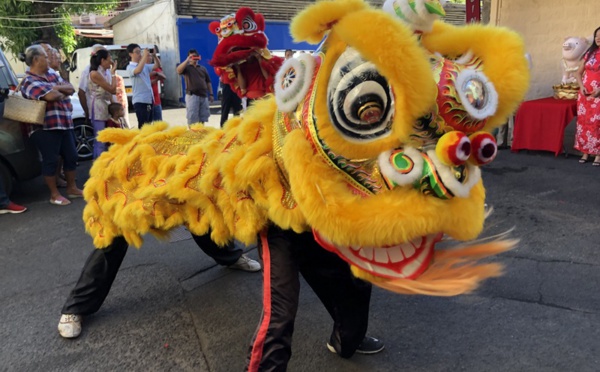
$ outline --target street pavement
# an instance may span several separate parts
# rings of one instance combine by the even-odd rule
[[[506,264],[506,275],[487,281],[476,293],[450,298],[399,295],[373,288],[369,334],[384,340],[386,348],[381,354],[341,359],[325,348],[333,322],[304,281],[289,371],[593,371],[600,371],[600,195],[600,170],[589,164],[579,165],[576,157],[555,157],[550,153],[500,151],[498,158],[482,172],[493,212],[482,235],[492,235],[514,228],[513,236],[520,239],[519,247],[492,260]],[[61,307],[92,247],[91,238],[85,234],[81,217],[84,201],[78,198],[68,207],[51,206],[41,178],[20,184],[12,198],[30,209],[22,215],[0,215],[0,314],[0,371],[243,371],[248,345],[261,315],[261,274],[235,271],[218,266],[198,249],[184,230],[177,231],[168,243],[148,237],[140,250],[131,247],[106,302],[98,313],[85,319],[83,335],[73,341],[60,338],[56,329]],[[165,110],[166,121],[185,125],[185,109]],[[78,169],[78,182],[84,184],[91,162],[82,162]],[[210,125],[218,127],[218,118],[213,114]],[[256,249],[250,248],[248,255],[257,259]]]

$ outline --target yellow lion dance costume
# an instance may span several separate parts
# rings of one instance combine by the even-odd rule
[[[212,240],[221,245],[235,238],[250,244],[269,222],[299,232],[312,230],[319,244],[348,261],[355,275],[394,292],[446,296],[472,291],[484,278],[499,275],[501,268],[498,264],[476,264],[477,259],[511,249],[515,241],[496,240],[435,251],[435,245],[445,235],[460,241],[474,240],[483,229],[485,192],[478,167],[492,160],[497,150],[489,131],[502,124],[524,98],[529,78],[523,43],[518,35],[506,29],[478,25],[455,27],[436,20],[443,11],[436,1],[388,1],[382,10],[373,9],[361,0],[317,1],[294,18],[290,30],[296,41],[323,42],[313,55],[303,54],[283,64],[276,77],[276,93],[252,106],[241,118],[230,119],[222,131],[197,125],[169,129],[166,123],[156,123],[137,131],[106,129],[98,139],[115,144],[94,163],[84,193],[87,202],[82,219],[97,248],[107,247],[118,236],[139,247],[145,233],[163,236],[176,226],[185,225],[193,234],[202,235],[210,231]]]

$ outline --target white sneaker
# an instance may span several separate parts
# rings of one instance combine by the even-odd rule
[[[64,338],[75,338],[79,336],[82,330],[81,325],[82,318],[80,315],[68,314],[62,314],[58,326],[58,330],[60,335]]]
[[[256,272],[261,270],[261,266],[259,262],[252,259],[248,257],[244,254],[242,254],[238,260],[233,264],[227,267],[230,267],[228,268],[252,272]]]

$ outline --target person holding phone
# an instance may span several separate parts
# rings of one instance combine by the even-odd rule
[[[138,44],[133,43],[128,45],[127,50],[131,59],[131,61],[127,67],[132,83],[133,94],[132,101],[138,122],[138,129],[144,125],[153,121],[153,94],[150,73],[157,68],[161,68],[161,64],[160,60],[151,50],[147,49],[142,50]],[[147,63],[150,55],[153,57],[154,63]]]
[[[185,99],[186,105],[186,116],[188,125],[196,123],[207,123],[210,115],[210,105],[214,100],[211,81],[209,74],[206,68],[199,64],[201,57],[196,49],[189,49],[187,58],[180,64],[176,68],[178,74],[184,76],[186,91],[186,95]]]

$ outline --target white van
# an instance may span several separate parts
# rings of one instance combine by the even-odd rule
[[[112,59],[117,61],[117,68],[116,73],[123,77],[126,89],[127,95],[131,100],[132,94],[132,86],[129,75],[126,68],[129,63],[129,55],[127,51],[127,45],[104,45],[111,55]],[[84,68],[89,65],[91,55],[92,47],[77,49],[72,55],[69,68],[70,72],[69,78],[70,82],[76,89],[79,85],[81,73]],[[156,51],[157,56],[161,57],[157,46],[152,44],[139,44],[142,49],[148,48],[152,52]]]

